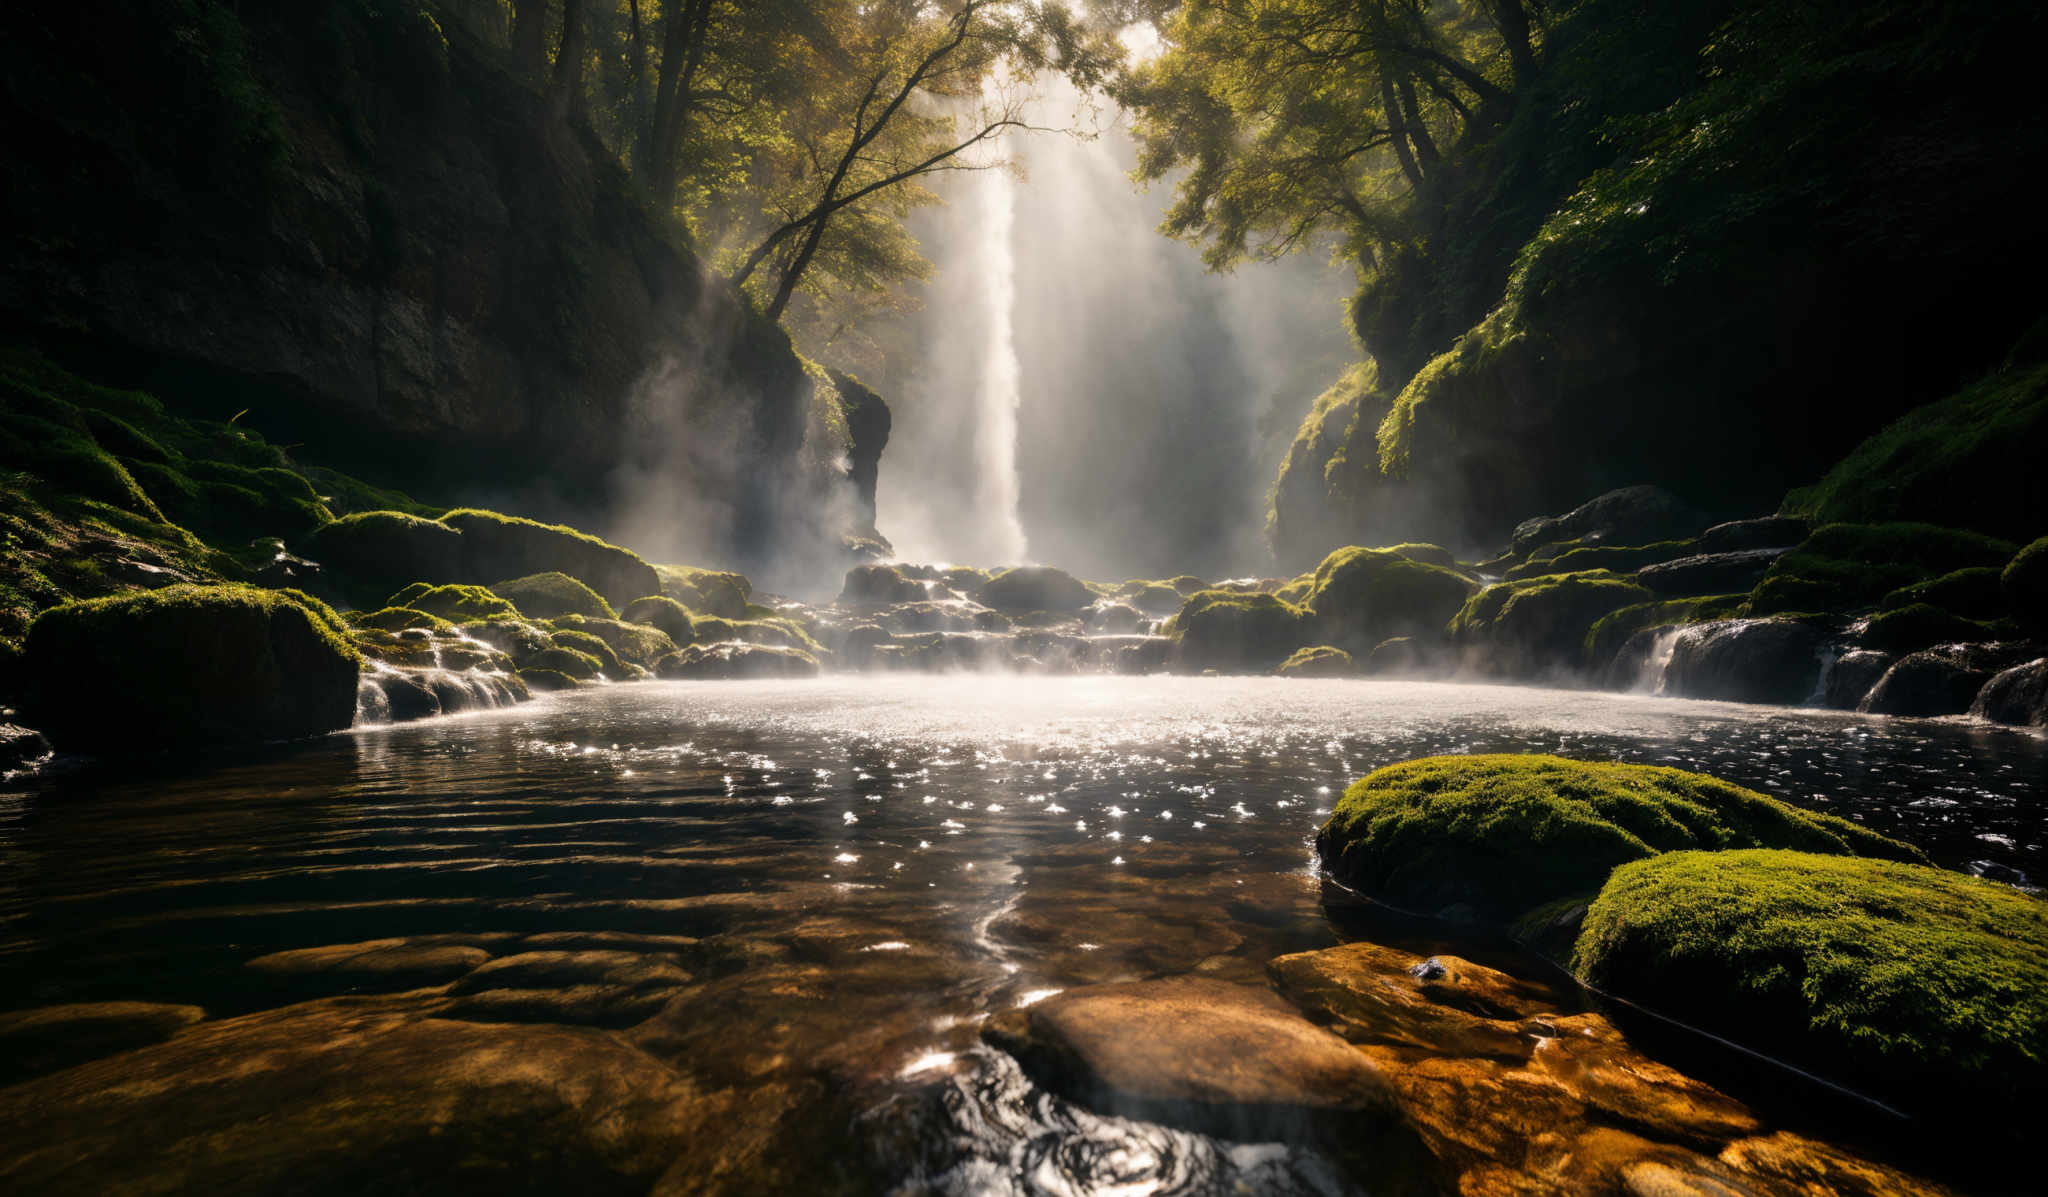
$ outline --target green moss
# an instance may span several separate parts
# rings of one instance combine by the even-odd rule
[[[496,595],[485,587],[472,585],[440,585],[417,591],[411,586],[388,599],[386,606],[407,606],[456,622],[504,617],[513,618],[521,614],[512,603]]]
[[[1091,605],[1097,596],[1084,583],[1066,571],[1047,566],[1021,566],[999,571],[975,593],[974,598],[985,606],[1008,613],[1049,612],[1067,613],[1079,611]]]
[[[1992,567],[1976,567],[1953,571],[1928,581],[1897,589],[1887,594],[1880,603],[1881,610],[1895,610],[1916,604],[1928,604],[1970,619],[1995,620],[2008,613],[1999,569]]]
[[[1442,637],[1447,621],[1460,611],[1475,585],[1454,569],[1413,559],[1395,550],[1375,550],[1352,546],[1330,553],[1315,570],[1306,606],[1313,615],[1317,634],[1334,644],[1362,651],[1388,639],[1407,637],[1433,640]]]
[[[574,529],[477,509],[459,509],[443,515],[440,522],[462,533],[462,556],[465,580],[478,581],[490,578],[515,578],[558,571],[579,580],[601,595],[623,602],[661,589],[657,572],[636,554]]]
[[[1985,624],[1969,620],[1927,603],[1915,603],[1898,609],[1883,611],[1870,618],[1860,639],[1863,646],[1896,653],[1908,653],[1940,644],[1983,641],[1995,638],[1995,630]]]
[[[1550,670],[1582,667],[1587,634],[1598,620],[1616,610],[1654,600],[1652,592],[1621,576],[1600,570],[1573,574],[1547,575],[1491,585],[1473,594],[1446,627],[1452,640],[1480,654],[1478,663],[1493,671],[1513,675],[1530,675]]]
[[[1199,591],[1209,588],[1208,583],[1194,575],[1180,575],[1166,581],[1166,584],[1171,586],[1184,596],[1190,596]]]
[[[679,646],[691,643],[696,637],[693,613],[681,603],[669,597],[656,595],[639,598],[628,604],[623,613],[624,618],[632,623],[652,626],[668,636]]]
[[[530,618],[545,620],[571,614],[607,619],[616,618],[616,613],[602,597],[578,580],[560,572],[551,572],[492,583],[489,589],[514,604],[522,614]]]
[[[889,564],[867,564],[853,567],[847,571],[838,600],[843,605],[891,605],[925,600],[933,595],[925,582],[908,576],[900,566]],[[738,617],[745,617],[744,609]]]
[[[1376,770],[1349,788],[1316,838],[1322,863],[1342,881],[1397,906],[1430,912],[1461,905],[1488,919],[1506,922],[1538,906],[1597,891],[1615,866],[1662,852],[1763,846],[1912,860],[1924,859],[1917,850],[1832,816],[1815,814],[1705,775],[1670,768],[1568,760],[1546,754],[1429,757]]]
[[[2048,523],[2038,479],[2039,462],[2048,459],[2048,364],[2034,363],[1996,373],[1944,399],[1918,407],[1864,441],[1815,485],[1789,493],[1781,510],[1825,522],[1919,520],[2011,536],[2028,536]]]
[[[1838,524],[1819,527],[1797,549],[1777,559],[1751,595],[1750,613],[1762,615],[1793,611],[1825,611],[1848,614],[1873,608],[1890,592],[1964,569],[2003,565],[2015,551],[2011,543],[1977,533],[1916,523]]]
[[[946,586],[964,595],[974,593],[992,577],[989,571],[973,567],[954,566],[941,571],[941,579]]]
[[[682,679],[729,679],[815,676],[820,668],[817,658],[802,649],[749,643],[725,642],[691,645],[657,662],[656,671],[661,678]]]
[[[325,605],[296,591],[229,585],[177,585],[153,591],[68,603],[43,613],[29,629],[22,666],[31,680],[33,716],[60,748],[78,751],[169,747],[293,737],[345,728],[353,722],[359,657],[346,624]]]
[[[339,575],[373,589],[408,580],[423,579],[438,583],[462,579],[463,544],[461,534],[439,522],[396,511],[368,511],[342,517],[320,527],[298,549]]]
[[[373,612],[352,614],[349,619],[354,626],[393,632],[417,628],[436,630],[449,629],[453,626],[449,621],[435,615],[405,606],[388,606]]]
[[[2048,632],[2048,536],[2032,542],[2014,556],[2001,572],[2001,588],[2010,611],[2025,625],[2038,631]]]
[[[1733,617],[1742,609],[1747,596],[1733,595],[1675,599],[1640,603],[1618,609],[1596,620],[1584,637],[1582,658],[1590,667],[1600,667],[1611,661],[1633,635],[1646,629],[1670,627]]]
[[[1179,612],[1164,625],[1162,632],[1178,640],[1178,655],[1182,667],[1195,670],[1214,669],[1225,671],[1266,672],[1278,666],[1300,646],[1308,625],[1308,612],[1269,594],[1204,589],[1190,596]]]
[[[692,637],[695,642],[708,644],[721,642],[736,641],[766,646],[790,648],[814,654],[820,650],[816,641],[805,630],[789,621],[780,619],[760,620],[729,620],[714,616],[699,616],[692,619]]]
[[[743,619],[751,594],[751,582],[741,574],[672,565],[656,566],[660,585],[642,593],[660,593],[696,611],[729,619]]]
[[[616,651],[603,639],[586,631],[567,629],[553,631],[551,639],[556,647],[570,649],[595,660],[603,674],[614,680],[626,680],[630,675]],[[536,658],[528,658],[539,663]]]
[[[531,669],[556,671],[579,681],[595,678],[603,669],[603,662],[591,654],[557,644],[520,658],[521,672]]]
[[[659,658],[677,650],[678,646],[673,638],[655,627],[636,623],[571,615],[556,618],[553,622],[557,628],[587,633],[604,642],[623,662],[642,668],[650,668]]]
[[[1182,593],[1170,584],[1154,581],[1135,580],[1126,583],[1118,590],[1118,597],[1144,613],[1157,616],[1170,615],[1179,610],[1184,600]]]
[[[1671,854],[1622,866],[1614,872],[1587,914],[1575,952],[1574,969],[1587,983],[1920,1109],[1940,1108],[1949,1116],[2010,1118],[2013,1110],[2036,1107],[2048,1086],[2048,904],[2003,885],[1917,865],[1778,851]]]
[[[1317,677],[1351,676],[1357,672],[1352,656],[1343,650],[1329,646],[1315,646],[1298,649],[1281,664],[1276,671],[1280,676]]]
[[[575,689],[579,683],[575,678],[559,670],[541,667],[528,667],[519,669],[515,676],[534,691],[548,692]]]
[[[1511,581],[1539,575],[1603,570],[1625,573],[1693,554],[1699,551],[1695,541],[1667,541],[1645,546],[1608,546],[1600,545],[1569,547],[1548,556],[1539,548],[1530,560],[1510,568],[1503,577]]]

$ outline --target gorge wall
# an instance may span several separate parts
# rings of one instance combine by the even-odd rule
[[[26,0],[0,14],[0,123],[9,129],[5,272],[0,277],[0,314],[8,334],[221,419],[231,416],[314,459],[446,504],[472,499],[606,528],[623,490],[660,476],[675,485],[666,519],[637,517],[662,540],[647,551],[758,566],[792,542],[835,542],[847,446],[806,445],[807,429],[845,427],[812,410],[827,401],[781,331],[704,270],[676,230],[645,209],[615,158],[584,122],[514,75],[497,51],[416,6],[345,0],[233,8],[206,0],[147,0],[114,21],[86,6]]]

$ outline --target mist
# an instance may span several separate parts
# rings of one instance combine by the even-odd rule
[[[1050,132],[1013,135],[1003,148],[1018,169],[952,174],[937,187],[946,203],[920,214],[912,226],[936,268],[916,319],[921,356],[905,378],[885,380],[896,421],[878,485],[878,524],[905,560],[1000,564],[1025,558],[1101,579],[1195,573],[1216,577],[1272,573],[1272,558],[1261,537],[1268,491],[1296,424],[1315,395],[1355,356],[1340,309],[1353,277],[1313,249],[1276,264],[1249,264],[1226,276],[1207,272],[1196,250],[1155,231],[1171,195],[1167,185],[1140,192],[1129,179],[1135,151],[1116,111],[1095,112],[1064,82],[1047,83],[1027,114],[1037,127],[1095,129],[1092,139]],[[1001,460],[1014,435],[1013,475]]]

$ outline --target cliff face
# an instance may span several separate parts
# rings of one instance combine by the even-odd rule
[[[755,315],[633,198],[621,168],[588,128],[508,72],[494,51],[434,22],[420,7],[337,0],[231,9],[212,0],[147,0],[114,22],[86,7],[27,0],[0,13],[0,120],[10,131],[6,263],[0,305],[13,336],[49,344],[220,416],[247,408],[243,421],[308,456],[440,499],[521,496],[540,514],[600,513],[634,480],[675,475],[716,519],[676,547],[741,561],[770,553],[788,515],[771,493],[800,462],[811,385],[780,327]]]

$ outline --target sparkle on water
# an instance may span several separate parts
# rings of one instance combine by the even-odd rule
[[[1078,985],[1197,971],[1255,983],[1271,956],[1339,942],[1320,904],[1309,842],[1345,785],[1376,766],[1435,752],[1539,751],[1694,768],[1915,841],[1944,863],[2020,883],[2042,876],[2048,743],[2037,735],[1950,721],[1889,721],[1844,714],[1507,687],[1263,679],[903,677],[795,682],[638,684],[552,697],[514,708],[350,734],[207,765],[126,765],[51,777],[0,798],[0,990],[7,1008],[86,1000],[190,1001],[227,1015],[282,999],[244,981],[243,962],[271,951],[417,934],[605,930],[725,938],[831,969],[829,1009],[792,1016],[770,952],[743,953],[719,1000],[694,1011],[689,1066],[719,1075],[771,1076],[776,1068],[825,1079],[880,1174],[911,1192],[1046,1193],[1347,1192],[1328,1162],[1303,1149],[1239,1144],[1095,1114],[1044,1092],[977,1038],[985,1018]]]

